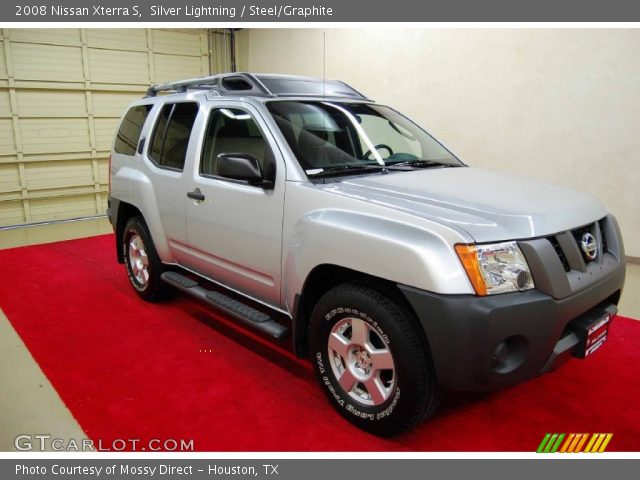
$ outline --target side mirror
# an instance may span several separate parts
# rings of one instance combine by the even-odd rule
[[[260,164],[257,158],[250,154],[242,153],[222,153],[217,156],[217,174],[222,177],[246,182],[251,185],[259,186],[265,188],[273,188],[273,182],[269,180],[265,180]]]

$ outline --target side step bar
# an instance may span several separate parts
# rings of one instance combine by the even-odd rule
[[[260,311],[246,304],[232,298],[220,292],[207,290],[190,278],[177,272],[167,271],[161,275],[162,280],[182,291],[205,302],[230,315],[244,324],[278,339],[284,338],[289,332],[288,328],[278,323],[267,314]]]

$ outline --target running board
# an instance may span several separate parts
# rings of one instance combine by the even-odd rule
[[[167,271],[161,275],[162,280],[180,290],[207,303],[224,312],[232,316],[246,325],[269,335],[277,339],[282,339],[289,333],[289,329],[277,322],[267,314],[217,291],[207,290],[190,278],[177,272]]]

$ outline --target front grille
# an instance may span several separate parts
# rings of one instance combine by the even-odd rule
[[[615,219],[611,217],[606,217],[590,224],[573,229],[559,232],[542,238],[520,241],[519,245],[528,263],[537,289],[557,299],[566,298],[572,294],[597,283],[618,270],[622,261],[621,255],[622,249],[619,232]],[[596,242],[597,254],[594,260],[588,261],[581,246],[582,237],[587,232],[591,234]]]
[[[606,231],[605,224],[605,219],[602,219],[598,221],[598,223],[601,235],[601,238],[602,252],[605,253],[609,251],[608,248]]]
[[[565,272],[569,272],[571,269],[570,265],[555,235],[548,238],[548,239],[553,247],[564,268]]]
[[[547,237],[566,272],[577,269],[581,270],[584,266],[577,259],[578,253],[585,264],[598,260],[608,249],[606,234],[606,217],[591,224],[576,228],[572,230]],[[596,259],[591,260],[583,250],[581,245],[583,237],[586,233],[591,234],[595,240],[599,242]],[[568,249],[572,251],[564,251]]]

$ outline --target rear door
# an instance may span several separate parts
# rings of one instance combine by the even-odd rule
[[[219,104],[209,108],[199,154],[195,159],[183,196],[190,192],[197,192],[203,196],[202,200],[188,199],[186,207],[187,231],[187,241],[191,249],[190,267],[230,287],[249,294],[255,298],[273,306],[279,306],[280,297],[282,225],[285,186],[285,171],[283,159],[269,130],[255,107],[235,102]],[[265,177],[273,180],[273,189],[250,185],[245,182],[221,177],[217,170],[218,154],[233,153],[251,154],[258,159]]]
[[[160,216],[160,221],[172,255],[177,262],[183,263],[189,254],[186,244],[185,202],[184,190],[186,182],[184,169],[186,159],[197,147],[194,142],[190,142],[199,110],[198,102],[191,101],[183,101],[163,104],[156,116],[153,128],[148,139],[143,139],[148,145],[145,151],[145,162],[148,168],[155,195],[155,200]]]

